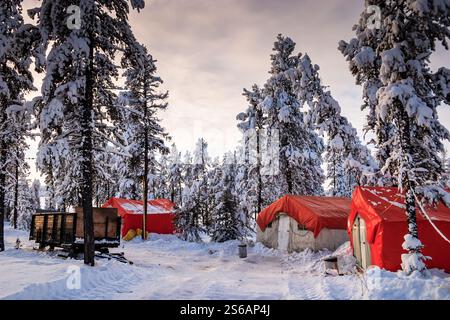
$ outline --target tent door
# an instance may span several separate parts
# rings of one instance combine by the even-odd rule
[[[360,218],[356,216],[352,229],[352,238],[354,251],[354,255],[359,265],[362,265],[361,250],[360,228]]]
[[[363,269],[367,269],[371,264],[371,258],[370,247],[366,239],[366,224],[364,220],[364,219],[359,218],[359,229],[361,249],[361,266]]]
[[[289,238],[290,220],[289,216],[283,214],[279,216],[278,235],[278,249],[284,251],[288,251],[289,242]]]

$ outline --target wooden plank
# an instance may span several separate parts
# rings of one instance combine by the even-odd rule
[[[118,214],[117,209],[113,208],[93,208],[94,228],[94,237],[97,239],[102,239],[111,237],[112,238],[116,238],[117,232]],[[83,213],[82,208],[78,207],[75,209],[77,218],[76,229],[76,238],[83,238],[84,234]],[[105,229],[107,231],[105,234]]]

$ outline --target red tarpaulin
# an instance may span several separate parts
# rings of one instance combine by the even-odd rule
[[[175,229],[173,222],[175,216],[174,212],[175,208],[175,204],[166,199],[157,199],[148,201],[148,213],[146,223],[146,231],[150,233],[167,234],[173,234]],[[119,214],[122,218],[122,237],[124,237],[130,229],[136,230],[138,229],[142,229],[143,217],[143,201],[123,199],[116,198],[112,198],[105,203],[102,207],[105,208],[117,208]]]
[[[260,229],[264,232],[268,224],[272,222],[279,213],[286,213],[300,224],[304,226],[309,230],[313,232],[316,238],[323,228],[332,229],[338,229],[347,230],[347,220],[350,210],[351,200],[345,198],[298,196],[288,195],[275,202],[265,209],[258,215],[257,222]]]
[[[399,193],[397,188],[359,187],[354,191],[348,225],[348,231],[353,247],[352,232],[352,227],[358,215],[365,220],[367,232],[367,240],[371,250],[372,264],[391,271],[401,270],[401,254],[407,252],[401,247],[408,230],[405,208],[405,196]],[[450,245],[438,233],[417,207],[417,218],[419,237],[424,246],[423,254],[432,258],[426,262],[427,268],[440,268],[450,272]],[[426,211],[435,225],[441,230],[446,237],[450,238],[450,209],[444,203],[440,203],[435,207],[426,206]]]

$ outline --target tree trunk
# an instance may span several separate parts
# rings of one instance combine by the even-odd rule
[[[13,219],[13,228],[16,229],[17,229],[18,212],[18,202],[19,182],[19,165],[18,160],[16,160],[15,173],[15,179],[14,196],[14,200]]]
[[[84,263],[93,266],[95,265],[95,245],[93,219],[93,198],[92,194],[93,188],[93,183],[92,179],[93,171],[92,154],[93,150],[92,133],[93,128],[91,127],[93,107],[94,55],[94,47],[93,36],[90,34],[90,45],[89,60],[85,71],[86,81],[85,103],[84,105],[82,117],[82,153],[83,157],[82,166],[82,202],[84,222]]]
[[[4,236],[4,232],[5,206],[5,194],[6,190],[5,189],[6,179],[5,168],[3,167],[6,162],[7,153],[5,143],[1,140],[0,151],[0,252],[5,251]]]
[[[178,187],[179,199],[180,203],[179,206],[182,207],[183,203],[182,196],[182,192],[181,177],[178,182]]]
[[[408,228],[408,232],[413,238],[419,239],[416,215],[415,192],[415,182],[411,179],[410,174],[412,167],[410,160],[410,156],[412,156],[409,116],[399,101],[398,107],[401,111],[398,123],[401,147],[404,158],[403,169],[406,172],[402,178],[403,189],[405,190],[405,202]],[[415,248],[409,248],[409,254],[421,254],[422,247],[417,247]]]
[[[201,147],[202,159],[201,158],[202,164],[203,185],[205,191],[203,196],[202,197],[204,201],[203,206],[203,211],[202,215],[203,221],[205,225],[208,229],[211,223],[210,219],[209,206],[209,199],[208,194],[209,196],[208,183],[207,176],[206,159],[204,158],[205,152],[205,142],[203,138],[202,139],[201,143],[202,143]]]
[[[148,130],[147,119],[148,115],[147,88],[147,80],[144,76],[144,97],[145,101],[144,110],[144,168],[143,191],[143,218],[142,237],[143,241],[147,239],[146,227],[147,223],[148,203],[148,184],[149,164],[149,160],[148,156],[149,150],[148,136],[149,136]]]
[[[175,202],[175,185],[172,181],[171,186],[171,200],[174,204]]]
[[[257,146],[256,144],[257,151],[256,149],[257,155],[257,162],[256,166],[257,180],[257,212],[255,216],[255,220],[257,219],[257,215],[262,211],[262,185],[261,164],[262,160],[261,149],[261,143],[260,138],[261,130],[256,131]]]
[[[96,185],[96,206],[98,209],[100,205],[99,190],[99,182],[97,182]]]

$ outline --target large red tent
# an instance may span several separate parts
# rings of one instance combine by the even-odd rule
[[[148,201],[148,212],[146,224],[146,231],[150,233],[167,234],[173,234],[175,230],[173,222],[175,215],[175,204],[166,199],[157,199]],[[142,229],[143,217],[143,201],[115,198],[111,198],[101,207],[106,208],[117,208],[118,212],[122,219],[122,238],[127,234],[129,230],[133,230]]]
[[[347,227],[347,220],[350,208],[351,200],[346,198],[326,197],[304,196],[288,195],[283,197],[266,208],[258,215],[257,221],[258,225],[262,231],[276,218],[279,213],[285,213],[312,232],[316,238],[323,228],[332,229],[340,229],[345,230]]]
[[[391,271],[401,270],[401,255],[407,252],[401,247],[408,230],[405,209],[405,196],[395,188],[363,187],[359,187],[354,191],[348,225],[348,230],[353,248],[352,227],[357,217],[364,219],[366,227],[366,240],[369,245],[372,264]],[[445,241],[418,208],[416,213],[418,226],[419,238],[424,245],[423,254],[432,258],[426,262],[427,268],[439,268],[450,272],[450,244]],[[450,237],[450,209],[443,203],[438,203],[436,207],[428,206],[424,208],[434,224],[446,237]]]

